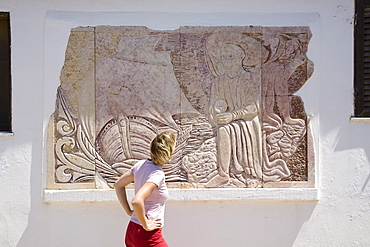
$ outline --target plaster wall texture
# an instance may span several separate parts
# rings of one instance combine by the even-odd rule
[[[174,29],[181,25],[224,25],[309,26],[313,34],[309,48],[308,55],[315,64],[315,73],[298,93],[304,100],[307,114],[312,114],[316,159],[317,187],[320,193],[318,201],[251,200],[195,201],[169,201],[167,207],[164,235],[170,246],[325,246],[369,246],[370,210],[370,121],[349,121],[353,111],[353,1],[344,0],[304,1],[300,0],[262,1],[253,0],[211,1],[127,1],[79,0],[71,1],[37,0],[0,0],[0,11],[9,11],[11,15],[12,49],[13,136],[0,136],[0,246],[122,246],[123,236],[128,219],[117,202],[73,202],[44,203],[42,194],[46,184],[45,145],[48,119],[54,109],[56,88],[59,84],[59,77],[70,28],[77,26],[100,25],[144,25],[154,29]]]

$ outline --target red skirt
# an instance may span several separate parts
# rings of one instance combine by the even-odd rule
[[[168,247],[168,246],[162,235],[162,230],[161,228],[153,231],[146,231],[142,226],[131,221],[130,222],[126,230],[125,243],[127,247]]]

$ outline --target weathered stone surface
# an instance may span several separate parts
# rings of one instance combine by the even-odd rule
[[[177,146],[171,161],[164,168],[169,186],[181,188],[224,187],[288,187],[306,181],[308,186],[312,184],[313,160],[312,143],[307,118],[302,100],[295,94],[313,73],[313,64],[306,55],[311,33],[307,27],[260,27],[256,26],[236,27],[184,27],[171,31],[156,31],[145,27],[125,26],[117,27],[100,26],[72,29],[61,77],[61,84],[58,94],[53,126],[49,132],[53,137],[49,147],[53,156],[49,161],[54,178],[53,187],[85,183],[88,188],[92,182],[98,188],[109,187],[123,173],[139,160],[149,157],[149,143],[156,133],[165,130],[171,130],[177,134]]]

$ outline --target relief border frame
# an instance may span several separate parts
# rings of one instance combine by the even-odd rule
[[[275,183],[271,183],[263,188],[238,188],[234,189],[224,188],[202,189],[175,189],[169,188],[170,193],[170,197],[169,201],[197,201],[220,200],[252,200],[317,201],[320,197],[318,180],[319,152],[319,119],[308,112],[308,118],[310,122],[307,132],[311,133],[308,137],[313,144],[312,149],[308,149],[308,155],[314,155],[313,162],[308,163],[308,182],[289,182],[283,183],[279,182],[279,188]],[[48,132],[50,131],[48,122],[50,115],[46,115],[50,111],[48,106],[44,103],[44,139],[43,162],[43,200],[45,203],[64,202],[104,202],[117,201],[115,194],[113,189],[95,189],[95,183],[88,184],[84,183],[77,186],[65,185],[63,189],[62,187],[53,185],[48,178],[47,152],[51,151],[46,149]],[[319,17],[319,13],[306,13],[272,14],[265,13],[272,19],[278,20],[284,24],[274,22],[274,24],[260,23],[261,26],[270,26],[289,25],[290,22],[294,21],[296,26],[305,25],[309,26],[314,35],[317,35],[320,28]],[[91,15],[97,16],[95,21],[99,22],[102,13],[92,13],[82,12],[84,16],[77,18],[74,17],[81,14],[81,12],[48,11],[45,23],[45,33],[47,30],[47,18],[51,18],[54,21],[60,21],[72,25],[72,22],[88,22],[92,20]],[[182,13],[183,17],[181,21],[188,18],[190,21],[196,15],[202,16],[205,22],[210,22],[220,18],[221,15],[231,18],[242,19],[246,23],[250,20],[254,20],[257,15],[259,20],[263,14],[248,13],[246,18],[246,13]],[[55,87],[60,83],[54,81],[51,86],[44,86],[44,101],[52,101],[49,99],[55,97],[55,92],[49,89]],[[148,14],[145,12],[120,12],[121,15],[135,15],[139,18]],[[171,18],[178,18],[179,14],[174,14],[155,12],[150,14],[156,16],[166,14]],[[132,189],[128,189],[128,195],[131,199],[133,193]],[[190,23],[186,25],[205,25],[207,24]],[[315,71],[317,74],[318,66],[315,62]],[[230,20],[224,22],[229,25]],[[150,28],[156,28],[149,25],[146,25]],[[121,25],[133,25],[125,23]],[[213,25],[220,25],[218,22]],[[177,21],[171,25],[176,25]],[[45,74],[49,72],[45,69]],[[315,109],[315,114],[318,110],[319,109]],[[182,22],[178,25],[184,25]],[[313,154],[316,149],[316,155]],[[316,33],[311,29],[315,29]],[[50,189],[47,189],[47,184]]]

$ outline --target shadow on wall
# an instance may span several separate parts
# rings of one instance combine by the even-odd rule
[[[163,231],[169,246],[178,247],[204,247],[208,246],[219,247],[229,246],[236,247],[248,246],[261,247],[271,246],[278,247],[293,246],[296,239],[304,225],[310,218],[318,202],[278,202],[270,201],[248,202],[233,201],[215,202],[198,201],[200,202],[168,202],[166,214],[166,224]],[[29,224],[17,246],[21,247],[46,246],[58,247],[73,246],[112,247],[123,246],[123,240],[127,223],[129,219],[123,212],[118,203],[67,203],[45,204],[37,209],[34,206],[29,219]]]
[[[31,211],[28,226],[17,246],[20,247],[54,247],[79,246],[114,247],[123,246],[123,240],[125,229],[129,219],[123,212],[120,207],[119,203],[112,202],[110,203],[68,203],[46,204]]]
[[[171,202],[167,204],[166,219],[166,225],[164,229],[164,234],[169,246],[182,247],[226,246],[239,247],[245,246],[264,247],[268,246],[281,247],[293,246],[295,241],[305,224],[310,218],[318,202],[288,202],[266,201],[252,202],[228,201],[226,202]]]
[[[16,212],[20,213],[28,214],[28,221],[25,229],[16,246],[19,247],[63,247],[70,246],[113,247],[123,246],[123,240],[125,229],[129,219],[125,214],[118,202],[94,203],[62,203],[48,204],[43,202],[42,193],[43,184],[42,183],[42,167],[40,164],[41,157],[40,148],[33,144],[32,151],[32,158],[30,184],[30,202],[31,206],[29,212]],[[9,233],[16,230],[9,229]]]
[[[370,188],[369,187],[370,175],[369,170],[370,158],[370,142],[368,136],[370,135],[370,131],[368,123],[354,120],[355,121],[350,121],[347,116],[343,114],[339,116],[325,116],[331,119],[330,121],[321,121],[327,124],[321,124],[321,130],[323,138],[321,142],[325,143],[324,149],[326,149],[324,152],[329,154],[328,158],[335,157],[335,167],[341,167],[341,169],[335,172],[345,173],[347,178],[345,181],[351,182],[350,186],[354,185],[356,191],[361,193]],[[343,180],[339,179],[340,183],[348,187],[348,184],[343,184]],[[335,171],[331,171],[331,175],[335,177],[333,173]]]
[[[355,176],[361,179],[358,182],[359,189],[363,192],[367,189],[369,190],[370,172],[370,143],[369,138],[370,134],[369,123],[363,122],[351,122],[350,125],[350,149],[354,149],[356,150],[352,156],[351,154],[351,163],[355,170]],[[365,169],[369,172],[364,173]]]

